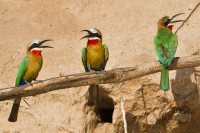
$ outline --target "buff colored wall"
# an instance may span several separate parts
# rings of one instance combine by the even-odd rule
[[[158,20],[165,15],[173,15],[182,12],[187,14],[179,16],[177,19],[185,19],[196,5],[200,1],[196,0],[161,0],[157,1],[153,0],[142,0],[138,1],[128,0],[70,0],[58,0],[54,1],[42,0],[0,0],[0,71],[3,71],[0,81],[1,88],[14,86],[16,73],[20,62],[26,54],[26,44],[34,39],[52,39],[56,41],[47,43],[56,49],[45,49],[42,54],[44,59],[43,67],[38,78],[41,80],[59,76],[61,66],[63,74],[70,74],[84,72],[81,60],[81,54],[82,48],[86,46],[86,40],[79,40],[86,34],[79,31],[84,29],[97,28],[103,33],[103,42],[109,46],[110,56],[105,70],[121,67],[127,67],[141,64],[147,62],[157,60],[153,47],[153,37],[156,35],[157,29],[156,25]],[[153,74],[129,81],[125,82],[121,89],[124,97],[124,103],[128,125],[128,132],[145,132],[156,133],[160,131],[164,133],[168,132],[175,133],[200,132],[199,121],[200,116],[199,107],[199,67],[180,70],[170,72],[170,78],[171,90],[166,93],[167,97],[163,96],[163,92],[159,88],[160,73]],[[43,132],[53,133],[58,132],[80,133],[84,132],[91,133],[123,132],[123,124],[119,94],[117,90],[117,84],[107,84],[100,87],[101,94],[100,96],[101,106],[105,108],[114,108],[112,123],[101,123],[96,109],[87,107],[87,97],[83,98],[80,102],[72,108],[69,119],[66,119],[70,106],[87,91],[87,87],[83,87],[73,88],[51,92],[33,97],[28,97],[24,99],[32,106],[28,107],[22,100],[17,123],[10,123],[7,121],[12,105],[12,100],[0,102],[0,132],[6,133]],[[178,32],[179,42],[176,55],[180,57],[193,55],[194,53],[199,54],[197,49],[200,49],[200,6],[194,13],[182,29]],[[181,25],[177,23],[174,29]],[[62,124],[65,119],[67,121]],[[8,61],[9,63],[4,66]]]

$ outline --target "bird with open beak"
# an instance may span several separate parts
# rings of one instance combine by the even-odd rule
[[[98,29],[92,28],[93,29],[85,30],[81,30],[88,33],[89,34],[85,36],[80,39],[87,38],[88,38],[87,45],[87,47],[82,49],[82,61],[84,68],[86,72],[95,71],[100,71],[105,69],[106,64],[108,60],[109,54],[108,48],[106,44],[103,45],[102,42],[102,35],[100,31]],[[99,94],[98,89],[98,85],[91,85],[89,88],[89,96],[88,105],[91,106],[98,105],[98,98]]]
[[[43,58],[42,57],[41,52],[43,48],[54,48],[50,46],[43,46],[41,45],[48,41],[54,41],[50,39],[47,40],[39,41],[40,40],[35,40],[27,45],[27,51],[26,55],[22,61],[21,62],[18,69],[15,84],[15,86],[18,86],[23,85],[27,83],[31,83],[32,80],[36,80],[37,77],[42,67],[43,62]],[[14,100],[14,101],[10,115],[8,119],[8,121],[12,122],[16,122],[17,120],[18,112],[21,100],[21,98],[18,98]]]
[[[160,19],[157,24],[158,29],[157,34],[154,38],[153,43],[154,41],[154,49],[159,60],[161,64],[161,73],[160,88],[165,91],[170,90],[169,81],[169,72],[168,70],[173,59],[177,48],[178,42],[178,38],[176,34],[176,33],[171,32],[174,25],[171,24],[178,22],[182,22],[185,20],[180,20],[172,21],[174,18],[184,13],[180,13],[171,17],[169,16],[165,16]]]

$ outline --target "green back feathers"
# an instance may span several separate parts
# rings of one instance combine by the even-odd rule
[[[109,52],[108,48],[106,44],[102,45],[104,46],[105,52],[105,61],[104,70],[109,57]]]
[[[15,86],[18,86],[22,79],[27,69],[28,64],[29,60],[29,58],[27,54],[20,64],[18,69],[16,79]]]
[[[160,86],[161,90],[167,91],[170,90],[169,81],[169,70],[165,68],[165,67],[162,63],[161,66],[161,75]]]
[[[83,48],[82,51],[82,62],[85,70],[87,73],[87,48]]]
[[[157,35],[154,38],[154,49],[159,60],[162,64],[169,66],[174,57],[178,43],[178,38],[176,34],[175,33],[173,34],[171,30],[168,28],[166,28],[162,27],[164,28],[159,28],[158,31]]]

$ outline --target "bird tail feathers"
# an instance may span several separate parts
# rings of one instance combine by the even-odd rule
[[[17,120],[18,112],[21,100],[21,98],[18,98],[14,100],[14,101],[10,115],[8,119],[8,121],[12,122],[16,122]]]
[[[169,83],[169,70],[165,68],[165,67],[162,63],[161,65],[161,75],[160,88],[165,91],[170,90]]]

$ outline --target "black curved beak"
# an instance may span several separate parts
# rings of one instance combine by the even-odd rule
[[[88,32],[88,35],[85,36],[80,39],[80,40],[84,38],[94,37],[103,38],[97,33],[92,33],[91,31],[87,30],[83,30],[80,32],[84,31]]]
[[[178,16],[182,14],[186,14],[184,13],[180,13],[178,14],[177,14],[173,16],[172,16],[171,20]],[[183,22],[185,20],[177,20],[175,21],[171,21],[170,23]]]
[[[90,31],[88,30],[82,30],[81,32],[85,31],[88,32],[88,35],[85,36],[80,39],[81,40],[85,38],[88,38],[92,36],[90,35],[94,34]]]
[[[89,33],[87,34],[92,34],[92,32],[88,30],[83,30],[80,32],[85,31]]]
[[[48,40],[44,40],[39,43],[38,42],[38,47],[43,48],[53,48],[55,47],[47,46],[41,46],[42,44],[48,41],[54,41],[51,39],[46,39]]]
[[[91,36],[87,35],[83,37],[79,40],[81,40],[85,38],[89,38]]]

